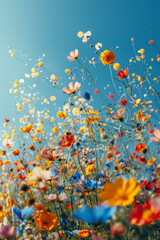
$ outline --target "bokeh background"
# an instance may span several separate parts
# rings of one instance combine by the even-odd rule
[[[159,29],[160,21],[159,15],[160,1],[156,0],[70,0],[0,0],[0,93],[0,123],[2,123],[4,118],[11,118],[13,113],[13,97],[9,92],[12,82],[26,77],[23,76],[41,55],[45,54],[44,65],[49,73],[53,73],[57,76],[64,76],[64,68],[71,68],[71,63],[69,63],[66,57],[72,49],[78,48],[80,52],[80,57],[93,57],[94,53],[93,49],[89,48],[89,43],[84,44],[77,36],[77,32],[90,30],[95,41],[102,42],[105,49],[115,49],[116,46],[119,46],[117,57],[117,61],[121,63],[124,68],[128,66],[128,60],[134,55],[131,42],[132,36],[135,40],[135,45],[137,50],[141,48],[147,48],[148,54],[157,55],[157,50],[152,48],[148,45],[148,40],[153,39],[158,45],[160,37],[160,33]],[[39,83],[37,91],[47,97],[47,95],[56,95],[57,93],[55,89],[45,87],[41,78],[38,78]],[[96,76],[101,78],[98,81],[104,85],[108,84],[104,73],[99,72]],[[15,58],[11,57],[9,51],[15,50]],[[93,84],[89,90],[93,93],[95,87]],[[24,66],[31,59],[31,65]],[[61,99],[57,99],[57,104],[61,104]],[[112,93],[114,91],[111,85],[110,90]],[[160,66],[157,65],[157,72]],[[85,91],[87,90],[87,84]]]

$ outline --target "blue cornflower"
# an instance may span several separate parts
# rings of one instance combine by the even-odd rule
[[[85,92],[84,97],[87,101],[88,100],[90,99],[90,93],[89,92]]]
[[[85,204],[84,206],[75,212],[73,213],[73,217],[77,218],[76,219],[84,221],[89,224],[100,224],[106,222],[114,215],[115,215],[116,211],[117,211],[116,207],[112,207],[99,205],[93,208],[87,207]]]
[[[81,178],[81,176],[77,171],[76,174],[71,177],[70,180],[72,182],[78,182]]]

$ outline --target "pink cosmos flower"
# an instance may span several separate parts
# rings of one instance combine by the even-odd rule
[[[76,60],[79,54],[79,53],[78,49],[75,49],[75,51],[71,51],[70,53],[71,54],[67,56],[67,57],[69,61],[73,61]]]
[[[49,149],[46,149],[42,151],[42,157],[45,159],[51,160],[51,161],[55,160],[56,157],[60,157],[60,153],[56,150],[53,150],[53,151]]]
[[[125,110],[118,109],[118,111],[113,113],[112,117],[110,118],[114,119],[112,120],[123,121],[123,119],[125,114]]]
[[[77,82],[73,83],[75,82],[70,82],[69,84],[69,88],[67,87],[62,88],[62,91],[66,94],[74,94],[76,92],[78,92],[76,91],[80,88],[81,84],[82,83]]]
[[[57,197],[57,195],[55,194],[48,194],[50,195],[45,195],[45,197],[46,201],[51,202],[49,201],[54,201]]]
[[[154,136],[155,137],[151,137],[151,141],[155,142],[160,143],[160,130],[158,129],[156,129],[153,134]]]

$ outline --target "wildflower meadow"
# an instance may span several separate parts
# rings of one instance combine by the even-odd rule
[[[27,65],[26,70],[21,75],[17,75],[10,84],[9,93],[12,99],[13,107],[13,118],[4,117],[1,128],[0,161],[0,239],[39,240],[89,239],[94,240],[118,239],[123,240],[160,240],[160,113],[160,93],[159,80],[160,52],[158,48],[159,42],[155,38],[148,39],[144,47],[137,49],[138,37],[129,39],[129,46],[132,50],[132,56],[125,61],[119,57],[119,46],[107,47],[105,41],[101,42],[98,36],[90,30],[85,31],[77,29],[77,33],[69,37],[78,39],[78,45],[76,49],[67,49],[67,66],[62,71],[62,75],[50,71],[47,65],[47,57],[44,53],[36,59],[31,59],[9,48],[9,55],[14,63]],[[47,94],[43,90],[46,86],[49,90]],[[41,93],[36,89],[41,85]],[[85,46],[85,55],[81,50]]]

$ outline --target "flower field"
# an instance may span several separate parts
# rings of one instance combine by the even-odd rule
[[[86,44],[93,57],[83,56],[78,48],[68,52],[68,68],[63,69],[64,78],[49,71],[45,63],[44,56],[40,57],[34,62],[29,62],[29,71],[25,72],[21,78],[13,81],[10,91],[15,105],[12,119],[4,118],[4,123],[1,129],[0,160],[0,239],[19,239],[23,240],[46,239],[56,240],[61,239],[88,239],[95,240],[116,239],[123,240],[160,239],[160,229],[159,225],[160,215],[160,119],[159,111],[160,101],[159,74],[157,70],[160,63],[160,57],[156,41],[151,39],[146,43],[146,48],[136,49],[134,37],[130,39],[133,50],[133,56],[125,61],[119,60],[119,47],[115,45],[114,49],[106,49],[105,43],[97,42],[90,31],[85,32],[79,31],[77,35],[81,49]],[[35,89],[42,83],[52,89],[54,95],[41,94]],[[97,69],[104,71],[108,74],[102,87],[100,74],[96,74]],[[14,61],[24,61],[11,49],[9,53]],[[153,55],[147,55],[148,51]]]

